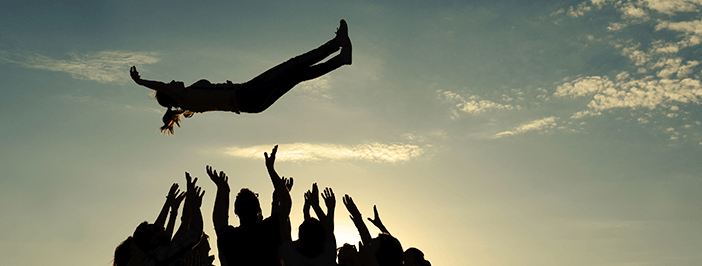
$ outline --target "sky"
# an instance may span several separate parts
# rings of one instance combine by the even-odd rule
[[[279,144],[276,168],[281,175],[294,177],[292,214],[293,240],[302,221],[303,194],[314,182],[334,190],[337,200],[335,235],[339,244],[361,240],[340,199],[345,194],[352,196],[364,217],[371,217],[374,204],[387,228],[407,248],[417,246],[434,265],[702,265],[702,163],[702,8],[701,0],[479,1],[43,1],[4,1],[0,10],[0,174],[0,265],[111,265],[115,247],[143,221],[154,222],[172,182],[184,185],[184,171],[200,178],[198,182],[206,192],[202,208],[206,232],[216,241],[211,216],[216,188],[204,172],[207,165],[227,172],[233,192],[245,186],[259,193],[264,214],[270,212],[269,201],[273,189],[265,169],[263,153]],[[206,113],[184,119],[172,137],[159,133],[163,109],[147,90],[129,79],[129,67],[135,65],[144,79],[193,83],[198,80],[245,82],[273,66],[331,40],[341,18],[347,20],[353,47],[353,64],[295,87],[266,111],[258,114]],[[230,208],[229,224],[237,226],[239,221]],[[372,236],[380,232],[368,221]]]

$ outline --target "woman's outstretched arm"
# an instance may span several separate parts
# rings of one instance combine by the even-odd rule
[[[167,87],[168,86],[166,83],[158,81],[154,81],[141,79],[139,74],[134,65],[130,69],[130,75],[133,80],[138,84],[154,90],[159,90]]]

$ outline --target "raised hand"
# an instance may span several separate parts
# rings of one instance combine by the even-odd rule
[[[174,183],[170,188],[167,197],[167,202],[171,203],[178,196],[179,192],[179,185],[176,183]]]
[[[186,195],[186,193],[184,190],[183,192],[179,192],[181,193],[175,197],[171,202],[170,206],[172,210],[177,210],[182,202]]]
[[[310,210],[311,204],[310,206],[309,198],[311,195],[311,191],[308,190],[308,191],[304,193],[304,199],[303,212],[303,216],[305,220],[309,219],[311,217],[310,214]]]
[[[185,175],[187,183],[187,194],[194,193],[195,185],[198,179],[196,176],[194,179],[193,179],[188,172],[185,172]]]
[[[266,165],[268,169],[272,169],[274,168],[275,158],[277,151],[278,145],[275,145],[273,149],[269,158],[268,153],[264,152],[265,162]]]
[[[293,186],[294,181],[292,177],[287,178],[283,177],[282,178],[285,184],[285,187],[289,190],[287,191],[291,191],[291,190]]]
[[[311,193],[310,191],[309,200],[311,206],[319,206],[319,191],[317,183],[313,183],[313,187]]]
[[[356,219],[361,218],[361,216],[360,212],[350,196],[347,193],[342,200],[343,202],[350,214],[351,218],[355,220]]]
[[[217,175],[217,171],[210,166],[208,165],[206,168],[207,173],[211,180],[216,184],[218,188],[229,188],[228,181],[228,176],[222,171],[218,174]]]
[[[372,238],[371,237],[367,227],[364,223],[360,212],[350,196],[347,193],[342,200],[350,214],[350,217],[358,230],[361,237],[362,243],[363,241],[363,246],[367,246],[371,245]]]
[[[204,197],[205,191],[200,188],[202,187],[197,186],[194,188],[193,207],[198,208],[202,207],[201,206],[203,197]]]
[[[336,200],[335,201],[335,196],[332,189],[328,187],[326,187],[322,196],[322,197],[327,207],[327,209],[331,209],[335,208]]]
[[[138,71],[137,71],[135,66],[132,66],[130,69],[130,75],[133,80],[138,83],[141,81],[140,75],[139,75]]]
[[[374,219],[369,218],[371,217],[366,218],[372,223],[380,230],[383,232],[388,233],[389,233],[387,229],[385,227],[380,219],[376,206],[374,204],[374,209],[373,207],[374,213]]]

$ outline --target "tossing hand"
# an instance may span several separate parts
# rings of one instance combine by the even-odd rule
[[[380,219],[376,206],[375,204],[373,209],[374,211],[374,219],[369,218],[371,217],[366,218],[373,224],[380,230],[383,232],[388,233],[389,233],[385,227]]]
[[[361,216],[360,212],[350,196],[346,194],[343,199],[343,202],[345,205],[350,214],[351,219],[354,220],[358,219],[362,219]]]
[[[177,210],[182,202],[186,195],[186,192],[184,191],[182,192],[180,192],[180,194],[174,198],[175,199],[171,202],[170,206],[172,210]]]
[[[198,179],[196,176],[194,179],[193,179],[188,172],[185,172],[185,174],[187,185],[187,194],[194,193],[194,191],[196,186],[195,185]]]
[[[264,152],[265,162],[267,168],[270,169],[274,169],[275,157],[277,152],[278,144],[277,146],[276,144],[272,150],[270,157],[269,157],[267,152]]]
[[[287,191],[291,191],[292,187],[293,187],[293,183],[294,181],[292,177],[287,178],[283,177],[282,178],[285,184],[285,187],[289,190]]]
[[[206,168],[207,173],[210,178],[216,185],[218,189],[225,189],[223,188],[229,189],[228,180],[228,176],[222,171],[218,174],[217,175],[217,171],[210,166],[208,165]]]
[[[194,208],[199,208],[201,207],[203,196],[204,198],[205,191],[200,188],[202,187],[196,186],[195,186],[193,191],[194,191],[193,197],[193,201],[192,203]]]
[[[309,201],[312,207],[313,206],[319,206],[319,191],[317,183],[313,183],[313,187],[312,190],[309,195]]]
[[[177,183],[173,183],[169,190],[166,201],[170,204],[171,203],[176,199],[179,193],[179,186]]]
[[[335,201],[335,196],[332,189],[328,187],[326,187],[322,196],[322,197],[327,207],[327,209],[331,209],[335,208],[336,200]]]

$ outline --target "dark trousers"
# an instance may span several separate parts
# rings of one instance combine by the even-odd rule
[[[319,47],[304,54],[295,57],[268,70],[249,81],[242,84],[236,91],[237,102],[241,112],[252,113],[258,113],[264,111],[283,95],[295,86],[301,82],[317,78],[338,68],[343,65],[340,59],[335,57],[323,63],[316,64],[340,49],[331,43],[327,43]]]

